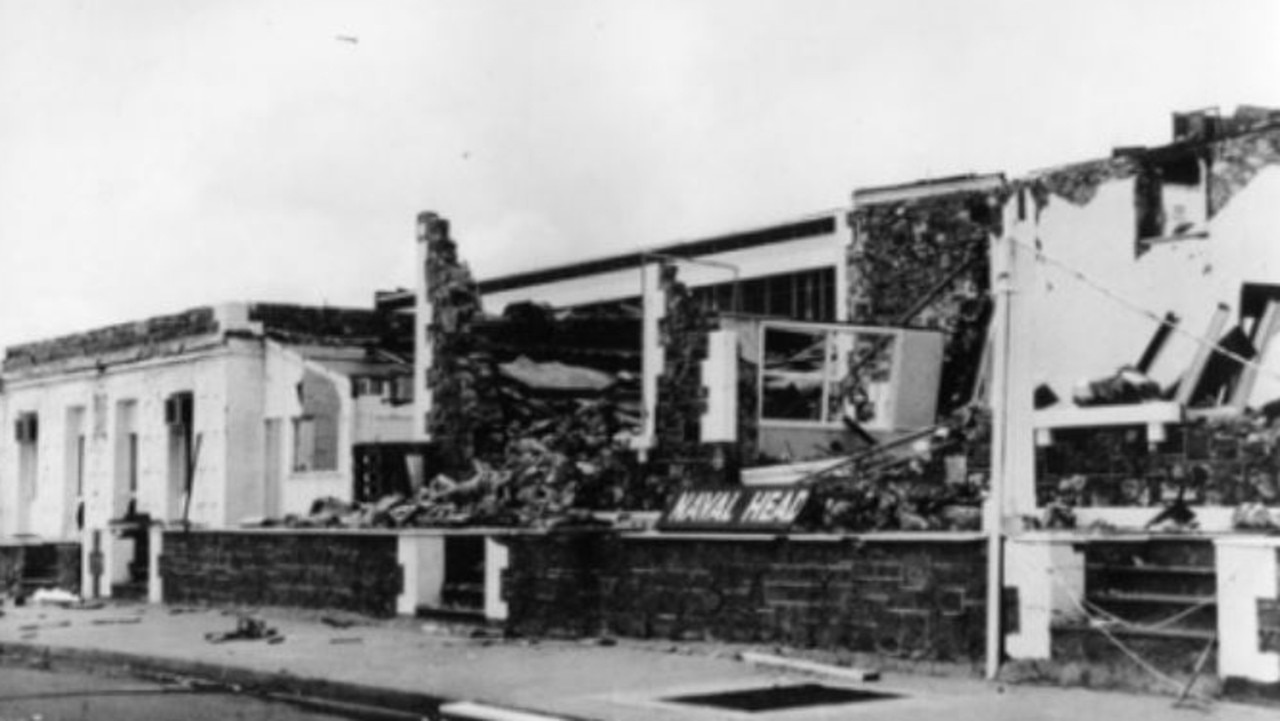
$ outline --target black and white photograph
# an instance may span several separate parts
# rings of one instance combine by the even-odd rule
[[[1280,713],[1280,0],[0,0],[0,721],[789,721],[1258,720]]]

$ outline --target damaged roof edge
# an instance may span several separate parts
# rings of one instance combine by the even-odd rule
[[[1001,173],[975,174],[966,174],[899,184],[856,189],[853,193],[854,211],[863,206],[886,204],[960,193],[989,193],[1002,190],[1006,184],[1005,174]]]
[[[194,308],[182,311],[6,347],[1,370],[5,373],[18,373],[43,367],[53,373],[106,364],[112,365],[189,352],[232,337],[251,339],[271,337],[286,343],[327,343],[374,344],[399,330],[411,334],[411,324],[397,323],[387,314],[373,309],[322,307],[272,303],[231,302]]]

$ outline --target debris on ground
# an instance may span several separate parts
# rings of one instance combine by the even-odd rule
[[[64,589],[58,588],[54,588],[46,589],[42,588],[35,591],[30,598],[31,602],[37,605],[46,605],[57,606],[67,608],[84,603],[80,596]]]
[[[128,625],[141,623],[141,617],[129,617],[127,618],[112,618],[94,619],[90,622],[94,625]]]
[[[205,634],[205,640],[211,643],[220,643],[239,640],[264,640],[272,641],[277,638],[284,639],[279,634],[278,630],[273,627],[268,626],[264,620],[252,616],[242,615],[237,618],[237,622],[235,630],[227,632],[211,632]]]

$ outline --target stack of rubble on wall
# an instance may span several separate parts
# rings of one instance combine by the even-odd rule
[[[213,307],[202,307],[175,314],[155,317],[141,321],[114,325],[83,333],[9,347],[6,351],[2,369],[7,373],[16,373],[41,366],[64,362],[73,364],[60,370],[72,370],[82,367],[93,367],[97,364],[122,360],[135,361],[181,352],[186,349],[185,341],[219,332],[219,324]]]
[[[577,509],[643,508],[645,499],[633,481],[635,462],[624,438],[639,428],[639,319],[560,318],[549,309],[525,304],[511,307],[502,318],[484,316],[478,291],[443,218],[428,214],[423,216],[427,246],[426,273],[433,313],[430,324],[433,356],[427,379],[433,395],[428,421],[432,442],[427,481],[368,503],[353,504],[318,498],[309,516],[288,521],[303,526],[397,527],[466,524],[527,525],[543,523]]]
[[[433,399],[428,421],[430,434],[447,469],[453,471],[467,468],[476,454],[478,442],[486,451],[485,439],[479,437],[483,428],[494,425],[498,419],[492,387],[493,363],[476,348],[472,327],[482,313],[479,291],[468,267],[459,261],[456,244],[450,236],[448,221],[433,214],[423,216],[425,228],[427,286],[432,307],[432,316],[429,327],[432,346],[432,363],[427,380]]]
[[[733,470],[740,467],[743,459],[741,445],[733,443],[703,444],[700,437],[701,420],[707,409],[707,398],[701,366],[708,356],[710,333],[719,328],[718,316],[699,303],[686,286],[678,281],[675,263],[664,262],[661,267],[660,285],[666,302],[665,313],[660,325],[663,364],[658,383],[655,429],[657,440],[653,469],[664,479],[661,483],[665,491],[681,485],[731,482]]]
[[[816,501],[805,523],[815,530],[855,532],[877,531],[976,530],[980,525],[980,505],[989,483],[991,416],[983,409],[971,406],[956,411],[928,435],[901,449],[876,449],[850,458],[850,462],[824,472],[811,480]]]
[[[892,202],[874,203],[855,209],[852,217],[856,228],[855,241],[848,254],[850,321],[861,324],[906,325],[940,329],[948,333],[937,408],[942,416],[963,406],[970,400],[978,370],[990,315],[988,254],[991,237],[1001,231],[997,211],[998,195],[990,191],[965,191]]]

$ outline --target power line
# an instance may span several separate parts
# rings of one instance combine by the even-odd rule
[[[1193,341],[1245,366],[1252,367],[1257,371],[1279,381],[1280,373],[1266,367],[1258,360],[1247,358],[1221,345],[1218,341],[1199,337],[1163,316],[1137,303],[1126,298],[1100,282],[1094,280],[1077,268],[1044,253],[1042,249],[1033,246],[1015,237],[1008,236],[1010,241],[1035,253],[1036,261],[1055,267],[1125,308]],[[1265,348],[1259,348],[1259,355]]]

